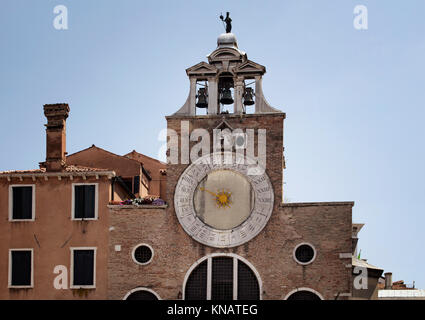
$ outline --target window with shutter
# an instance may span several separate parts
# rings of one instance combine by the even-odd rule
[[[33,186],[12,186],[12,220],[29,220],[33,219]]]
[[[135,176],[134,179],[134,188],[133,193],[136,194],[140,192],[140,176]]]
[[[92,219],[96,218],[96,185],[74,185],[74,219]]]
[[[94,271],[95,265],[95,250],[91,249],[73,249],[73,279],[72,286],[95,286]]]
[[[10,250],[10,256],[11,262],[10,264],[11,268],[10,273],[11,271],[10,278],[10,286],[17,287],[21,286],[25,287],[32,286],[32,250]]]

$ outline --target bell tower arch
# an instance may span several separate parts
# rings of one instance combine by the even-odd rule
[[[264,96],[262,88],[262,78],[266,71],[265,67],[248,59],[247,54],[238,48],[236,37],[233,33],[222,33],[217,40],[217,48],[207,56],[208,62],[201,62],[187,69],[186,73],[189,78],[190,84],[190,88],[189,95],[185,103],[174,115],[197,116],[197,109],[207,109],[206,115],[229,114],[244,114],[251,113],[260,114],[281,112],[270,106]],[[248,106],[254,106],[253,112],[249,112]],[[199,87],[199,82],[203,82],[203,86]]]

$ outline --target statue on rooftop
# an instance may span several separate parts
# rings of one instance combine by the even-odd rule
[[[229,12],[226,13],[226,18],[223,17],[223,15],[220,15],[220,19],[224,22],[226,23],[226,33],[231,33],[232,26],[231,24],[232,20],[229,15]]]

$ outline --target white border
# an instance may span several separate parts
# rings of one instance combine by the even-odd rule
[[[156,296],[158,300],[162,300],[160,296],[154,290],[144,287],[138,287],[131,290],[124,296],[122,300],[127,300],[127,299],[132,293],[140,291],[146,291],[151,293]]]
[[[70,289],[81,289],[79,288],[86,289],[92,289],[96,288],[96,265],[97,247],[70,247],[71,254],[71,258],[70,279]],[[73,284],[74,278],[73,280],[74,272],[74,251],[78,251],[79,250],[92,250],[94,251],[93,260],[94,258],[93,271],[93,285],[75,285]]]
[[[80,221],[85,220],[83,221],[92,220],[98,220],[98,188],[99,183],[73,183],[72,186],[72,195],[71,214],[71,220],[76,221]],[[94,185],[95,187],[95,217],[93,218],[75,218],[75,186],[79,186],[81,185],[85,185],[89,186],[90,185]]]
[[[207,300],[211,300],[211,290],[212,268],[212,258],[219,257],[233,257],[233,273],[233,280],[237,279],[237,274],[238,270],[237,265],[238,259],[244,263],[252,270],[255,275],[258,282],[259,288],[259,300],[262,300],[262,292],[263,284],[260,275],[256,269],[249,261],[242,257],[236,254],[230,253],[214,253],[203,257],[196,261],[188,270],[184,278],[182,290],[182,300],[185,300],[185,290],[187,281],[189,277],[193,271],[198,265],[207,260]],[[234,281],[233,299],[237,301],[237,283]]]
[[[301,265],[307,265],[313,263],[317,255],[317,252],[315,248],[311,243],[303,242],[301,243],[300,243],[294,248],[293,253],[293,258],[295,261],[296,262]],[[311,260],[307,262],[302,262],[297,259],[295,253],[298,248],[303,245],[307,245],[310,246],[313,250],[314,254]]]
[[[12,184],[14,185],[9,185],[9,221],[12,222],[20,222],[31,221],[35,221],[35,205],[36,203],[35,198],[36,192],[35,194],[36,185],[34,184]],[[12,188],[15,187],[32,187],[32,218],[30,219],[13,219],[13,192]]]
[[[153,259],[154,255],[154,251],[152,247],[149,244],[145,243],[140,243],[135,246],[134,247],[131,254],[133,260],[136,264],[143,265],[147,265],[151,263]],[[151,259],[145,263],[138,262],[135,257],[135,252],[138,247],[141,247],[139,246],[144,246],[148,247],[151,251],[152,255],[151,254]]]
[[[34,288],[34,249],[32,248],[12,248],[14,249],[9,249],[9,261],[8,282],[8,288],[19,289]],[[31,253],[31,284],[29,285],[12,285],[12,251],[30,251]]]
[[[313,289],[305,287],[302,287],[295,289],[289,292],[284,298],[284,300],[286,300],[293,294],[299,291],[308,291],[317,295],[321,300],[325,300],[321,294],[317,291]]]

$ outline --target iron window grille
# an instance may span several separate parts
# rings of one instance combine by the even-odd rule
[[[185,284],[184,297],[185,300],[260,300],[260,286],[256,275],[252,269],[245,263],[236,257],[230,256],[217,256],[207,258],[192,270]]]

